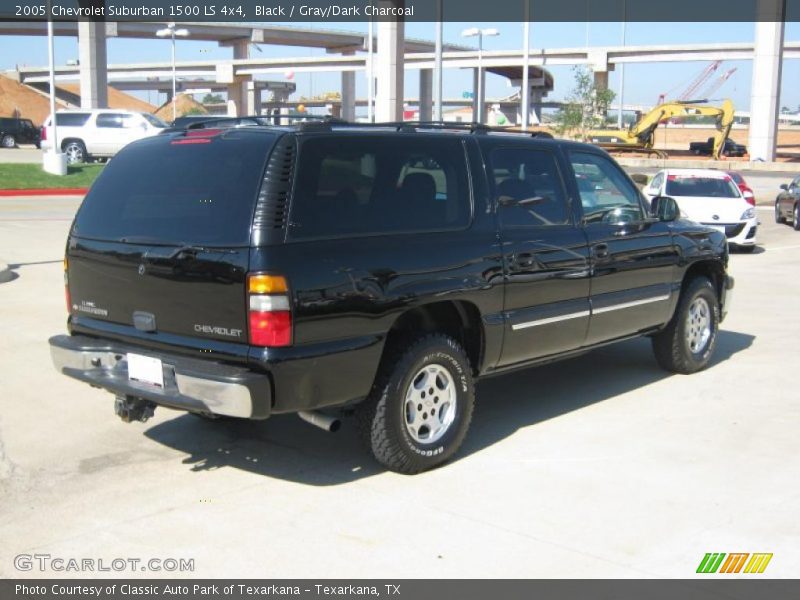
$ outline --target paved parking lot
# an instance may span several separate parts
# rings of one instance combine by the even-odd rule
[[[691,577],[705,552],[774,552],[766,576],[794,577],[800,560],[800,434],[800,406],[792,372],[799,363],[800,233],[773,224],[770,210],[762,210],[761,249],[753,255],[733,254],[731,268],[737,282],[732,312],[724,324],[713,366],[694,376],[670,375],[658,369],[646,340],[628,342],[561,363],[484,381],[479,386],[479,404],[466,445],[452,464],[414,478],[384,472],[359,448],[352,423],[329,435],[289,415],[258,423],[210,422],[160,408],[150,423],[125,425],[114,416],[111,396],[57,374],[51,366],[46,338],[64,330],[65,314],[61,268],[65,236],[77,199],[0,199],[0,258],[12,265],[17,278],[0,286],[0,360],[3,382],[0,409],[0,577],[81,575],[15,570],[14,555],[35,553],[67,558],[179,558],[194,559],[196,577]],[[130,571],[124,575],[173,575]]]

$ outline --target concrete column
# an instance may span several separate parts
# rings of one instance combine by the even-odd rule
[[[247,114],[254,115],[260,115],[262,110],[262,90],[257,86],[256,82],[250,81],[246,82],[247,95],[246,108]]]
[[[404,85],[404,20],[396,21],[379,21],[378,26],[378,47],[376,69],[377,88],[376,101],[376,121],[402,121],[403,117]],[[378,0],[376,5],[380,8],[399,7],[404,7],[404,0]]]
[[[780,95],[784,30],[785,0],[759,0],[757,7],[758,16],[760,20],[755,23],[755,41],[751,90],[749,139],[748,148],[752,160],[774,161],[776,157],[777,135]]]
[[[106,22],[79,21],[78,25],[79,39],[80,83],[81,108],[104,108],[108,106],[107,77]]]
[[[603,90],[608,89],[608,71],[594,71],[594,82],[595,88],[599,90]]]
[[[341,118],[350,122],[355,122],[356,118],[356,79],[354,71],[341,71]],[[350,52],[344,55],[350,55],[354,53]]]
[[[419,72],[419,121],[431,121],[433,114],[433,70],[429,69],[421,69]]]
[[[227,90],[228,99],[227,106],[228,116],[241,116],[247,113],[248,83],[252,81],[252,76],[239,76],[233,77],[233,81],[228,83]],[[250,42],[246,39],[236,40],[232,45],[234,55],[234,59],[245,59],[249,58],[249,52]]]
[[[473,72],[473,82],[472,91],[473,95],[472,102],[472,122],[479,122],[478,107],[478,69],[474,67]]]
[[[531,89],[530,96],[531,106],[529,107],[530,123],[536,125],[540,125],[542,116],[542,108],[541,104],[543,99],[543,91]]]

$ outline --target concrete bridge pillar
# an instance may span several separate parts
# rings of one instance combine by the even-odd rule
[[[420,69],[419,74],[419,121],[432,121],[433,97],[433,69]]]
[[[248,103],[248,83],[252,82],[252,76],[232,76],[230,81],[228,82],[227,91],[228,98],[227,107],[228,116],[242,116],[247,114],[249,108]],[[250,41],[247,39],[235,40],[232,44],[234,59],[245,59],[249,58],[249,53]]]
[[[378,21],[378,47],[376,69],[377,89],[375,115],[378,122],[387,122],[402,121],[403,117],[404,87],[404,20],[395,21]],[[378,0],[377,4],[379,8],[397,7],[401,9],[404,5],[404,0]]]
[[[79,21],[78,26],[79,39],[80,85],[81,108],[104,108],[108,107],[107,76],[106,27],[106,22]]]
[[[356,118],[356,79],[354,71],[341,71],[341,118],[349,122],[355,122]],[[353,55],[351,51],[343,55]]]
[[[784,37],[785,0],[759,0],[757,7],[758,19],[755,24],[755,41],[751,90],[750,121],[748,148],[752,160],[774,161],[776,157],[781,78]]]

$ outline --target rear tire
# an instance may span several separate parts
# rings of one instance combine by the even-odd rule
[[[747,246],[741,246],[737,249],[742,253],[751,254],[754,252],[756,246],[754,245],[751,245]]]
[[[775,205],[775,222],[778,224],[785,224],[786,222],[786,218],[782,215],[780,210],[780,206],[778,202],[776,202]]]
[[[795,231],[800,231],[800,204],[796,204],[793,211],[793,227]]]
[[[0,141],[0,146],[10,149],[16,147],[16,140],[14,136],[10,134],[5,134]]]
[[[70,140],[64,144],[63,149],[64,154],[66,154],[68,164],[75,164],[84,162],[88,162],[88,154],[85,146],[83,142],[79,140]]]
[[[665,329],[652,337],[653,350],[657,361],[663,369],[676,373],[689,374],[702,370],[708,365],[716,344],[720,318],[719,302],[715,288],[706,277],[697,277],[691,281],[681,295],[675,314]]]
[[[361,436],[379,463],[398,473],[414,474],[436,467],[451,458],[462,444],[468,430],[474,409],[475,393],[471,368],[465,352],[455,340],[445,335],[435,334],[419,338],[396,348],[384,360],[369,398],[357,407],[356,413]]]

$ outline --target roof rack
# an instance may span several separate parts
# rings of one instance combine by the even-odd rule
[[[261,124],[269,126],[268,121],[278,121],[284,119],[305,121],[295,125],[304,131],[313,130],[330,130],[334,128],[368,128],[393,129],[398,132],[414,132],[421,129],[434,130],[453,130],[466,131],[472,134],[505,133],[510,134],[527,135],[531,137],[552,138],[551,134],[545,131],[515,131],[512,127],[492,126],[476,122],[420,121],[405,121],[377,122],[373,123],[347,121],[333,116],[273,114],[269,115],[245,115],[238,117],[224,117],[214,118],[189,125],[187,128],[203,128],[209,123],[229,122],[233,124],[238,123],[245,125]]]

